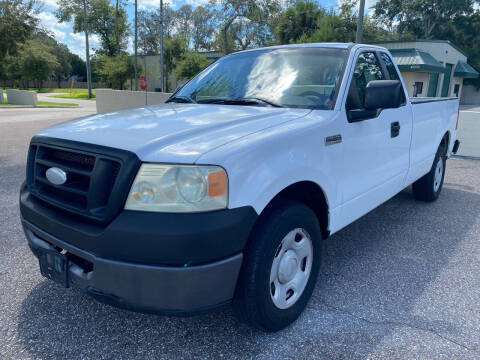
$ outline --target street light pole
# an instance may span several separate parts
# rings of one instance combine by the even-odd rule
[[[163,0],[160,0],[160,60],[161,80],[161,91],[165,93],[164,74],[164,58],[163,39],[163,19],[164,21],[163,14]]]
[[[363,34],[363,20],[364,16],[365,0],[360,0],[360,4],[358,20],[357,26],[356,37],[356,43],[360,43],[362,42]]]
[[[134,17],[135,15],[134,24],[135,27],[134,32],[134,67],[135,87],[135,91],[138,91],[138,71],[137,52],[137,43],[138,39],[137,22],[137,0],[135,0],[135,12]]]
[[[88,98],[92,98],[91,77],[90,59],[89,52],[89,39],[87,23],[87,9],[86,0],[83,0],[83,4],[84,26],[85,37],[86,47],[86,59],[87,75],[88,97]]]

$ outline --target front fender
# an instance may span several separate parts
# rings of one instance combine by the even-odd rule
[[[338,130],[329,128],[334,123],[333,118],[323,119],[318,116],[299,119],[273,128],[267,129],[225,145],[213,153],[208,154],[200,159],[201,163],[219,164],[227,170],[229,181],[229,207],[234,208],[248,205],[253,207],[259,215],[275,196],[288,186],[303,181],[310,181],[317,184],[323,191],[329,206],[330,213],[339,206],[341,199],[339,180],[341,175],[342,153],[343,149],[342,144],[327,147],[324,143],[324,137]]]

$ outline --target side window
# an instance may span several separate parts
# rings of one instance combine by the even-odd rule
[[[400,82],[400,77],[396,69],[395,68],[394,64],[390,57],[385,53],[381,53],[381,56],[388,72],[391,80],[399,80]],[[402,88],[402,103],[403,105],[406,101],[405,96]]]
[[[381,53],[382,58],[385,64],[387,70],[389,74],[391,80],[400,80],[400,78],[390,57],[385,53]]]
[[[372,52],[365,52],[360,54],[357,60],[347,99],[347,109],[359,109],[364,108],[364,99],[365,89],[368,83],[373,80],[385,80],[385,76],[382,72],[381,67],[374,53]]]

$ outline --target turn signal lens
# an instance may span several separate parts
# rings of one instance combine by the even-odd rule
[[[212,197],[223,196],[227,195],[227,185],[228,181],[226,173],[223,169],[219,170],[208,175],[208,195]]]

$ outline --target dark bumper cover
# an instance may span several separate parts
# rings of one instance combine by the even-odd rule
[[[26,186],[22,186],[20,194],[20,210],[23,218],[43,231],[67,243],[101,258],[121,261],[151,264],[184,266],[216,261],[241,252],[245,246],[252,228],[258,216],[252,207],[245,207],[200,213],[159,213],[124,210],[105,227],[60,211],[36,198],[29,192]]]
[[[242,252],[222,260],[197,266],[187,267],[158,266],[110,260],[98,257],[82,250],[50,235],[23,219],[22,221],[29,245],[36,256],[46,251],[52,252],[65,250],[69,261],[67,267],[67,281],[66,286],[76,286],[101,301],[115,306],[135,311],[174,314],[191,314],[209,311],[229,303],[233,296],[243,257]],[[88,269],[83,264],[89,263]]]
[[[65,213],[33,196],[24,184],[20,194],[20,206],[22,222],[29,245],[36,256],[44,260],[47,253],[55,257],[55,251],[64,254],[67,269],[64,283],[81,288],[99,300],[121,307],[142,312],[180,313],[198,313],[229,303],[233,296],[243,257],[242,253],[257,217],[252,207],[246,207],[201,213],[181,214],[123,211],[106,226]],[[45,262],[41,260],[42,274],[46,271]]]

